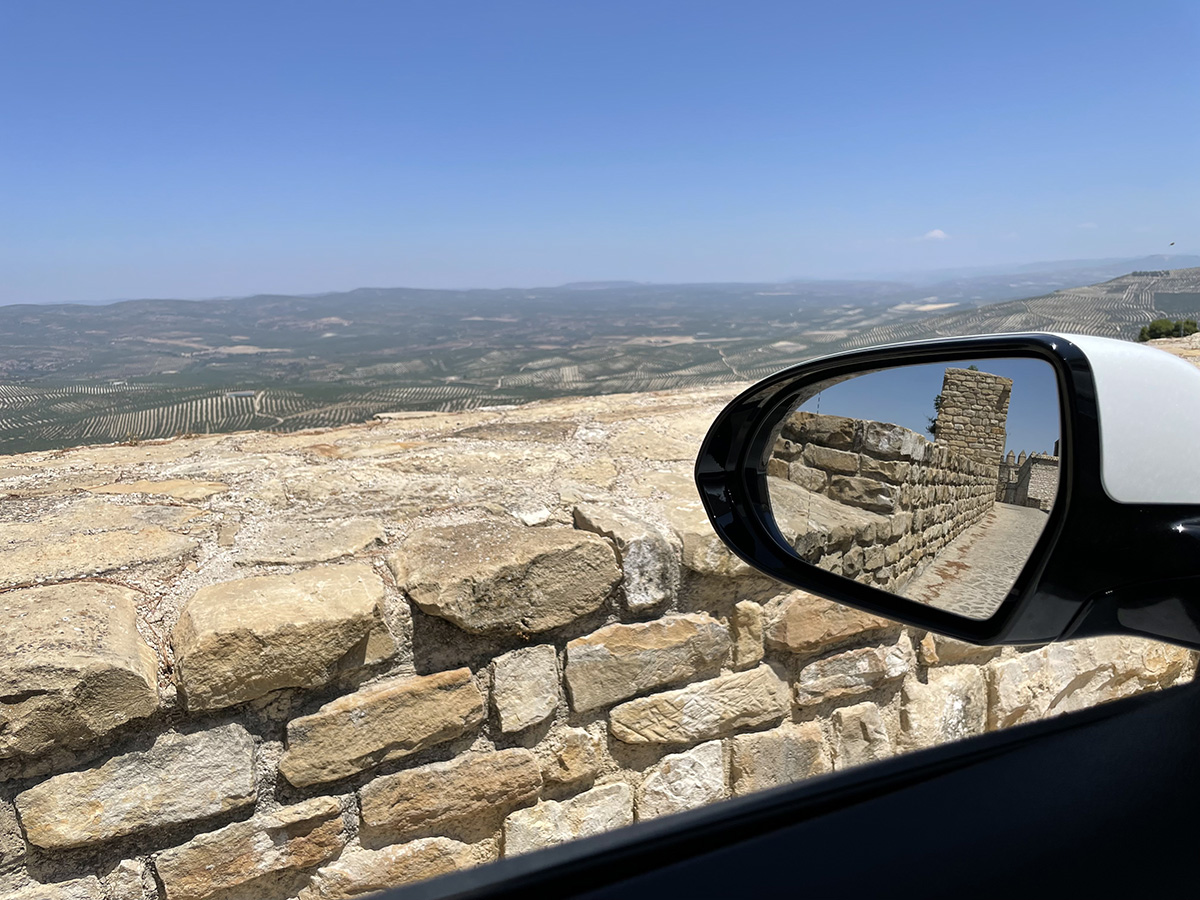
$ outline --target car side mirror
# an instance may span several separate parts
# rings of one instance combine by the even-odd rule
[[[697,487],[716,532],[734,553],[769,576],[872,613],[978,644],[1031,644],[1078,636],[1129,632],[1200,648],[1200,465],[1192,461],[1200,446],[1200,369],[1156,348],[1103,338],[1050,334],[1019,334],[899,344],[825,357],[782,371],[744,392],[717,416],[695,464]]]

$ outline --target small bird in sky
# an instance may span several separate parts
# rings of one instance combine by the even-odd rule
[[[1175,246],[1175,242],[1173,241],[1169,243],[1169,246]]]

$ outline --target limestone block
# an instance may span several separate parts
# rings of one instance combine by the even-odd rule
[[[449,761],[430,764],[379,778],[359,789],[363,824],[370,829],[385,829],[389,837],[399,839],[430,833],[444,834],[444,829],[466,822],[474,824],[493,817],[497,820],[514,809],[531,804],[537,800],[542,784],[541,770],[537,758],[530,750],[518,748],[482,753],[470,753]]]
[[[734,637],[733,650],[734,666],[739,669],[743,669],[755,666],[762,661],[764,650],[764,615],[762,606],[752,601],[741,601],[736,604],[730,621]]]
[[[429,614],[442,616],[469,633],[505,632],[510,633],[540,632],[561,626],[600,608],[622,577],[611,542],[595,534],[567,527],[525,527],[512,520],[493,519],[469,525],[428,528],[410,535],[387,560],[394,574],[414,602]]]
[[[897,623],[817,596],[801,590],[796,590],[771,600],[765,610],[765,641],[770,648],[796,653],[814,653],[852,639],[877,637],[887,631],[898,627]]]
[[[859,463],[859,455],[854,453],[830,448],[811,443],[804,447],[802,459],[806,465],[829,473],[846,474],[852,475],[858,473]]]
[[[613,704],[633,696],[670,684],[717,673],[731,646],[728,628],[707,614],[671,615],[648,623],[610,625],[567,644],[565,675],[573,710],[579,712]]]
[[[801,461],[794,461],[788,464],[785,478],[809,491],[824,492],[828,483],[828,476],[824,471],[804,465]]]
[[[332,798],[320,797],[253,817],[195,837],[187,843],[160,853],[155,861],[155,867],[168,900],[203,900],[240,887],[243,896],[293,896],[306,879],[296,877],[304,870],[316,868],[336,857],[347,841],[338,801]]]
[[[863,435],[863,451],[883,460],[893,460],[897,459],[920,462],[925,459],[929,442],[914,432],[901,426],[877,422],[867,422]]]
[[[361,849],[348,851],[332,863],[317,870],[308,886],[299,892],[296,900],[354,900],[368,894],[431,878],[490,860],[478,857],[473,847],[444,837],[430,837],[374,850]]]
[[[137,592],[111,584],[81,582],[7,591],[0,600],[0,697],[0,758],[35,757],[55,747],[87,746],[127,721],[151,715],[158,708],[156,655],[138,634],[136,619]]]
[[[4,551],[0,556],[0,587],[24,584],[39,580],[59,580],[106,573],[124,567],[175,559],[185,555],[196,547],[196,541],[158,526],[146,526],[137,531],[114,530],[94,533],[76,532],[60,537],[47,534],[45,538],[9,543],[0,528],[0,546]]]
[[[835,710],[831,717],[834,739],[834,768],[839,771],[852,766],[893,756],[891,742],[881,718],[877,704],[864,702]]]
[[[681,753],[668,755],[647,772],[637,793],[637,816],[640,821],[697,808],[728,797],[723,752],[720,741],[710,741]]]
[[[602,535],[613,542],[622,571],[625,603],[628,609],[635,613],[649,611],[672,601],[677,596],[680,582],[679,552],[673,545],[672,536],[662,529],[623,511],[593,504],[575,506],[574,519],[576,528]]]
[[[140,859],[127,859],[122,861],[102,878],[110,900],[143,900],[149,894],[157,894],[152,874],[148,866]]]
[[[260,563],[301,565],[323,562],[354,554],[383,539],[383,531],[379,522],[367,517],[330,521],[281,521],[268,523],[257,536],[234,553],[235,562],[242,565],[251,565]]]
[[[14,893],[6,893],[7,900],[104,900],[104,894],[100,882],[93,875],[65,882],[40,884],[18,890]]]
[[[229,487],[226,483],[211,481],[200,481],[184,479],[168,479],[159,481],[149,480],[104,484],[86,488],[89,493],[100,494],[122,494],[141,493],[164,496],[187,501],[200,501],[216,494],[228,491]]]
[[[343,668],[381,661],[395,652],[395,644],[382,619],[383,581],[365,562],[308,569],[295,573],[244,578],[200,588],[184,606],[171,638],[177,662],[177,677],[189,710],[211,710],[241,703],[283,688],[312,688],[327,683]]]
[[[642,425],[634,424],[620,427],[609,441],[609,448],[614,455],[633,457],[640,460],[693,460],[696,454],[696,447],[692,443],[658,433]]]
[[[553,733],[537,748],[540,756],[542,776],[545,783],[553,785],[568,785],[592,779],[599,773],[602,761],[601,739],[582,728],[567,727]]]
[[[543,721],[555,712],[559,698],[559,682],[557,654],[554,646],[548,644],[514,650],[497,658],[491,663],[492,687],[492,703],[500,720],[501,730],[505,733],[517,732]]]
[[[896,645],[885,647],[872,647],[849,650],[810,663],[801,670],[795,688],[795,700],[798,705],[804,706],[828,700],[850,697],[875,689],[888,682],[902,678],[912,670],[915,664],[915,657],[907,635],[902,635]]]
[[[515,811],[506,818],[504,825],[504,856],[508,857],[598,834],[634,823],[633,795],[629,786],[622,781],[597,787],[564,801],[544,801],[531,808]]]
[[[743,729],[756,727],[782,718],[789,710],[787,686],[769,666],[764,664],[747,671],[720,676],[675,690],[632,700],[614,708],[610,715],[610,726],[613,736],[628,743],[653,743],[657,744],[690,743],[724,736]]]
[[[252,806],[256,799],[253,740],[241,725],[233,724],[188,735],[169,733],[161,735],[149,750],[116,756],[97,768],[54,776],[17,795],[16,804],[28,841],[35,846],[57,850],[84,846],[155,828],[177,825]]]
[[[725,577],[743,577],[755,574],[754,570],[739,558],[733,555],[716,534],[694,490],[694,486],[683,496],[673,496],[663,507],[664,516],[680,542],[682,566],[698,574]]]
[[[829,497],[843,504],[879,513],[891,513],[896,507],[899,495],[896,488],[874,479],[857,476],[836,475],[831,477],[827,491]]]
[[[906,749],[916,749],[933,746],[983,733],[987,725],[988,697],[986,680],[982,669],[971,664],[930,669],[927,683],[922,683],[912,674],[906,677],[902,690],[901,723],[901,740]]]
[[[795,416],[783,426],[782,433],[785,438],[802,443],[813,443],[823,446],[841,450],[855,449],[857,420],[843,417],[825,415],[803,414]]]
[[[466,668],[420,676],[385,679],[327,703],[315,713],[291,720],[287,728],[287,749],[280,762],[280,770],[290,783],[299,787],[336,780],[409,755],[430,746],[457,738],[478,726],[484,720],[484,700]]]
[[[830,772],[832,768],[830,750],[817,722],[807,722],[800,724],[787,724],[769,731],[736,735],[731,740],[731,778],[733,794],[740,796]]]

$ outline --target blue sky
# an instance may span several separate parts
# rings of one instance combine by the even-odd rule
[[[488,287],[602,279],[660,281],[755,280],[1165,252],[1200,253],[1200,7],[1193,3],[1029,2],[975,3],[629,2],[358,2],[81,2],[0,0],[0,302],[325,291],[372,285]]]
[[[1053,368],[1043,360],[1008,358],[1004,359],[969,359],[954,363],[901,366],[861,376],[833,385],[800,406],[800,410],[899,424],[931,439],[927,432],[928,418],[934,414],[933,400],[941,390],[947,367],[966,368],[973,364],[983,371],[1013,380],[1007,423],[1005,451],[1053,453],[1060,431],[1058,392]]]

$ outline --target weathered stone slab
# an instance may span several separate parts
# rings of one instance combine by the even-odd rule
[[[766,607],[765,641],[770,648],[796,653],[810,653],[819,652],[848,640],[873,637],[898,627],[897,623],[817,596],[801,590],[796,590],[772,600]]]
[[[60,537],[48,536],[44,539],[8,543],[0,533],[0,587],[32,583],[41,580],[52,581],[101,574],[125,567],[180,558],[195,548],[196,541],[157,526],[147,526],[138,531],[112,531],[93,533],[74,533]]]
[[[878,513],[890,513],[895,509],[899,498],[898,489],[874,479],[857,476],[846,476],[839,475],[831,477],[827,490],[829,497],[843,504]]]
[[[298,876],[327,862],[339,854],[347,840],[338,802],[334,798],[320,797],[287,807],[195,837],[187,843],[158,854],[155,866],[168,900],[203,900],[240,888],[243,896],[290,896],[300,889],[306,878]]]
[[[16,803],[28,841],[35,846],[56,850],[84,846],[152,829],[177,825],[252,806],[256,799],[253,740],[241,725],[233,724],[188,735],[169,733],[161,735],[149,750],[117,756],[95,769],[53,776],[17,796]]]
[[[567,727],[551,733],[546,740],[537,748],[540,755],[543,779],[548,785],[567,785],[594,779],[601,769],[601,739],[582,728]]]
[[[633,795],[629,786],[622,781],[593,788],[565,801],[544,801],[531,808],[514,811],[504,822],[504,856],[508,857],[598,834],[634,823]]]
[[[637,793],[637,816],[640,821],[697,808],[728,797],[723,750],[720,741],[710,741],[681,753],[668,755],[647,772]]]
[[[334,862],[317,870],[308,886],[298,894],[297,900],[354,900],[367,894],[424,880],[492,860],[476,852],[472,846],[443,837],[431,837],[374,850],[359,849],[346,852]]]
[[[630,456],[640,460],[693,460],[696,453],[695,445],[677,438],[660,434],[642,425],[634,424],[620,427],[609,441],[609,448],[614,455]]]
[[[610,726],[613,736],[628,743],[689,743],[724,736],[742,729],[755,727],[781,719],[789,710],[787,686],[768,665],[760,665],[754,669],[721,676],[707,681],[698,682],[679,689],[629,701],[613,709],[610,715]]]
[[[755,666],[762,661],[764,653],[764,611],[761,605],[752,601],[744,600],[737,603],[730,621],[733,634],[733,661],[736,668],[743,669]]]
[[[104,892],[98,879],[93,876],[63,882],[39,884],[6,894],[8,900],[103,900]]]
[[[460,737],[479,725],[484,719],[484,699],[465,668],[428,675],[386,679],[327,703],[315,713],[292,720],[287,727],[287,749],[280,762],[280,772],[297,787],[337,780],[389,761],[402,758],[430,746]]]
[[[395,653],[395,645],[382,619],[383,581],[365,562],[320,567],[289,574],[252,577],[203,587],[185,604],[171,638],[178,665],[177,677],[189,710],[211,710],[241,703],[283,688],[312,688],[326,683],[342,669],[380,661]]]
[[[893,756],[892,745],[876,704],[869,702],[859,704],[835,710],[831,717],[834,736],[834,768],[839,771],[860,764]]]
[[[281,564],[302,565],[322,562],[352,555],[383,539],[383,529],[377,520],[365,518],[352,518],[343,520],[327,521],[276,522],[268,523],[262,531],[235,552],[235,562],[242,565],[265,564]]]
[[[795,701],[801,706],[858,695],[874,689],[888,682],[902,678],[912,670],[915,664],[915,657],[907,635],[902,635],[897,644],[887,647],[872,647],[850,650],[814,661],[801,670],[795,686]]]
[[[0,597],[0,723],[0,758],[37,756],[56,747],[78,748],[89,744],[128,721],[151,715],[158,707],[156,655],[136,631],[136,592],[110,584],[80,582],[10,591]]]
[[[565,527],[525,527],[511,520],[493,519],[469,525],[427,528],[410,535],[388,561],[399,583],[424,612],[443,617],[468,632],[539,632],[562,626],[600,608],[621,578],[612,544],[598,535]]]
[[[502,732],[507,733],[517,732],[543,721],[555,712],[559,698],[559,681],[557,653],[554,646],[548,644],[514,650],[497,658],[491,664],[492,686],[492,702],[499,718]]]
[[[829,749],[818,722],[807,722],[796,725],[790,724],[765,732],[736,735],[731,739],[731,778],[733,794],[741,796],[829,772],[833,769]]]
[[[1002,651],[1002,647],[974,645],[938,634],[929,631],[920,642],[918,653],[921,662],[928,666],[945,665],[954,665],[967,663],[982,664],[998,656]]]
[[[229,490],[229,485],[215,481],[201,481],[182,479],[167,479],[158,481],[148,480],[105,484],[87,488],[88,492],[96,494],[124,494],[141,493],[164,496],[189,501],[199,501]]]
[[[360,790],[362,817],[365,826],[371,829],[386,829],[389,837],[400,840],[421,834],[445,833],[442,829],[466,822],[476,823],[494,817],[497,821],[512,810],[536,802],[543,783],[538,760],[530,750],[517,748],[485,753],[472,753],[447,762],[434,763],[375,779]]]
[[[673,600],[679,592],[680,570],[677,551],[669,535],[663,530],[628,513],[593,504],[575,506],[573,515],[576,528],[600,534],[613,542],[622,571],[625,603],[628,609],[635,613],[649,611]]]
[[[902,690],[901,721],[901,739],[906,749],[930,747],[983,733],[987,726],[988,697],[986,680],[982,669],[972,665],[933,668],[929,670],[927,683],[922,683],[913,675],[906,676]]]
[[[565,675],[573,710],[579,712],[613,704],[638,694],[674,683],[716,673],[730,651],[731,643],[727,627],[706,614],[684,614],[639,624],[612,624],[568,643]]]

